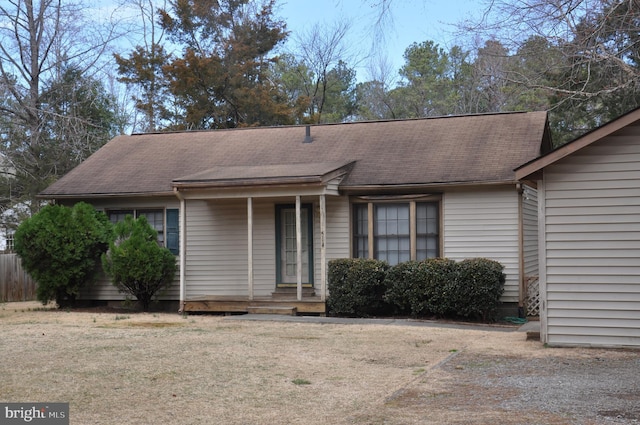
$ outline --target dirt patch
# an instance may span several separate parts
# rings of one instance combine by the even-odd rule
[[[116,322],[110,325],[113,327],[122,327],[145,328],[162,328],[177,327],[181,327],[185,325],[184,323],[166,322],[129,322],[123,321],[127,319],[117,319],[121,322]]]
[[[640,388],[637,378],[640,368],[638,351],[579,349],[546,349],[539,342],[526,341],[525,333],[423,326],[380,325],[367,323],[333,324],[231,320],[219,316],[101,311],[67,312],[44,310],[36,303],[0,304],[0,375],[4,378],[0,391],[0,401],[70,402],[71,423],[94,424],[116,423],[139,424],[157,423],[172,424],[321,423],[344,424],[638,424]]]

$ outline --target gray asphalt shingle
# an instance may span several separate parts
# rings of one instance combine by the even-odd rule
[[[300,175],[321,175],[331,169],[354,162],[353,167],[341,184],[342,188],[387,185],[490,183],[515,181],[514,169],[540,155],[543,142],[547,137],[546,112],[471,115],[417,119],[318,125],[311,126],[312,143],[305,143],[305,126],[267,127],[204,131],[144,134],[116,137],[81,164],[41,193],[42,197],[89,196],[168,193],[172,191],[172,181],[196,176],[216,182],[231,178],[294,177]]]

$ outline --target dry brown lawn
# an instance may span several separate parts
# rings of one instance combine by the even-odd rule
[[[484,397],[470,397],[479,390],[477,380],[467,382],[455,377],[496,359],[530,361],[547,358],[551,353],[538,342],[526,341],[525,333],[450,329],[435,327],[340,324],[295,323],[231,320],[221,316],[139,313],[69,312],[45,310],[37,303],[0,303],[0,377],[0,402],[70,402],[71,424],[308,424],[537,423],[574,423],[566,416],[540,411],[532,417],[519,415],[524,406],[503,404],[509,395],[483,388]],[[593,350],[555,350],[554,354],[578,359],[593,355]],[[612,352],[613,356],[630,356],[629,352]]]

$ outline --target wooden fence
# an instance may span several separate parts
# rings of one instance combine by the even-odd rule
[[[14,252],[13,254],[0,254],[0,302],[11,302],[36,300],[36,285],[32,278],[23,270],[20,259]]]

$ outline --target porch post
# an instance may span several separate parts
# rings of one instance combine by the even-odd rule
[[[179,265],[180,269],[179,273],[180,293],[180,302],[179,311],[181,314],[184,310],[186,298],[186,224],[186,201],[177,190],[176,193],[180,201],[179,212]]]
[[[298,194],[296,197],[295,211],[296,209],[296,245],[297,285],[297,300],[300,301],[302,300],[302,237],[301,214],[301,198]]]
[[[321,263],[320,267],[321,273],[321,301],[326,301],[327,278],[326,273],[326,205],[326,197],[323,193],[320,197],[320,237]]]
[[[248,237],[247,241],[248,245],[248,296],[250,301],[252,301],[254,297],[254,293],[253,270],[253,211],[252,198],[248,196],[247,201],[247,217],[248,215],[247,224],[247,231]]]

